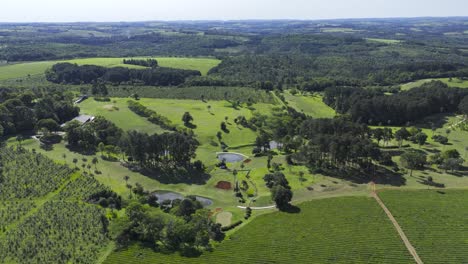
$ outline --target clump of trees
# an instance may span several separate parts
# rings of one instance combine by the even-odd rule
[[[140,66],[154,68],[158,67],[158,61],[155,59],[123,59],[123,64],[135,65]]]
[[[46,77],[48,81],[56,83],[73,84],[89,84],[101,81],[106,83],[117,84],[129,83],[132,84],[139,84],[155,86],[176,86],[184,83],[186,78],[193,76],[201,76],[200,71],[178,69],[159,67],[148,69],[131,69],[123,67],[106,68],[101,66],[89,65],[80,66],[76,64],[66,63],[59,63],[52,66],[52,68],[46,71]]]
[[[271,199],[275,202],[278,209],[283,210],[287,210],[290,205],[290,201],[292,200],[293,194],[290,187],[288,182],[285,176],[282,172],[277,172],[270,174],[266,174],[263,178],[265,182],[267,187],[271,190]]]
[[[37,130],[45,129],[49,131],[55,131],[59,130],[58,124],[63,123],[75,117],[79,114],[79,108],[73,105],[72,100],[73,96],[72,94],[55,91],[47,91],[43,93],[34,93],[26,91],[18,92],[6,89],[0,89],[0,136],[5,135],[13,135],[19,133]]]
[[[220,241],[224,239],[224,234],[221,230],[221,225],[213,222],[209,216],[209,210],[203,209],[203,206],[193,197],[188,197],[182,200],[173,200],[171,209],[165,213],[161,210],[145,206],[136,202],[131,203],[126,209],[126,215],[129,221],[128,226],[117,239],[120,246],[126,246],[132,241],[139,241],[152,246],[155,250],[173,251],[178,251],[181,255],[191,257],[200,255],[205,250],[211,249],[210,241]]]

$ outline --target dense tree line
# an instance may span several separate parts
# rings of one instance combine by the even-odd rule
[[[155,111],[150,109],[143,105],[137,102],[130,100],[128,102],[127,100],[128,106],[128,108],[133,112],[143,117],[147,118],[148,121],[157,125],[165,129],[172,130],[176,130],[176,128],[168,118],[164,116],[159,114]]]
[[[72,100],[73,96],[68,93],[50,91],[45,93],[34,93],[26,91],[16,91],[1,89],[0,101],[0,135],[10,135],[42,128],[46,128],[50,130],[58,130],[58,124],[63,123],[75,117],[79,114],[79,108],[73,105]]]
[[[155,59],[123,59],[123,64],[135,65],[140,66],[152,68],[154,68],[158,67],[158,61]]]
[[[46,71],[46,76],[47,80],[55,83],[72,84],[79,84],[83,83],[88,84],[100,81],[115,84],[131,83],[138,84],[156,86],[176,86],[185,82],[186,78],[193,76],[201,76],[200,71],[176,69],[159,67],[151,69],[131,69],[123,67],[106,68],[104,67],[92,65],[86,65],[80,66],[76,64],[66,63],[59,63],[52,66],[52,68]]]
[[[132,162],[136,163],[145,168],[151,169],[166,168],[173,168],[181,166],[187,168],[191,167],[191,160],[196,156],[195,152],[199,144],[197,140],[191,135],[178,132],[148,135],[148,134],[135,131],[130,131],[123,136],[120,142],[120,147],[122,149]],[[196,170],[202,170],[204,166],[194,164]]]
[[[307,141],[294,156],[298,160],[313,168],[333,168],[346,169],[350,168],[367,169],[372,165],[372,161],[380,158],[380,151],[377,145],[371,139],[372,133],[366,125],[358,124],[342,118],[336,119],[308,119],[301,124],[300,133]]]
[[[403,125],[408,122],[412,122],[437,113],[453,113],[458,111],[459,106],[463,99],[468,93],[467,89],[450,88],[445,84],[438,81],[428,83],[424,84],[420,87],[389,96],[378,91],[345,87],[337,87],[329,88],[325,90],[324,102],[335,109],[338,113],[349,114],[352,120],[372,124]]]

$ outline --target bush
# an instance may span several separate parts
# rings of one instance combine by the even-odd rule
[[[242,224],[243,223],[242,220],[239,220],[235,222],[230,225],[223,227],[221,227],[221,231],[226,232],[233,229],[238,226]]]

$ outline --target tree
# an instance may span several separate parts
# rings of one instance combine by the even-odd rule
[[[36,126],[36,130],[40,130],[41,128],[45,128],[50,131],[54,132],[58,130],[59,130],[60,127],[58,123],[54,120],[50,118],[46,119],[42,119],[37,122]]]
[[[75,164],[75,168],[77,168],[77,164],[78,160],[77,158],[73,158],[72,162]]]
[[[459,104],[458,109],[459,107],[460,112],[466,116],[468,116],[468,95],[464,97]]]
[[[103,155],[103,153],[105,149],[105,144],[102,142],[100,142],[97,147],[101,155],[102,157]]]
[[[406,152],[401,155],[400,159],[404,167],[410,169],[410,176],[412,176],[412,173],[414,169],[419,169],[423,168],[426,162],[426,155],[420,152],[414,151],[408,151],[410,152]]]
[[[380,145],[380,141],[384,138],[384,130],[381,128],[377,128],[372,131],[373,138],[377,140],[377,144]]]
[[[399,143],[399,147],[401,147],[404,140],[408,140],[408,139],[410,136],[410,134],[408,130],[404,127],[403,127],[399,129],[399,130],[395,132],[395,138],[398,142]]]
[[[458,170],[461,166],[463,164],[464,160],[460,158],[447,158],[449,159],[445,159],[442,165],[442,166],[445,170],[449,170],[449,168],[452,172],[452,173],[456,170]]]
[[[284,187],[280,185],[275,185],[271,190],[271,196],[272,200],[277,204],[278,209],[283,210],[287,208],[293,196],[293,194],[291,190]]]
[[[224,122],[222,122],[220,126],[220,127],[222,131],[226,131],[227,129],[226,123]]]
[[[424,133],[422,132],[417,133],[414,137],[415,141],[417,142],[419,146],[421,146],[425,144],[428,136]]]
[[[128,181],[130,177],[127,175],[126,175],[122,178],[125,180],[126,184],[128,184]]]
[[[461,157],[460,152],[459,154],[458,150],[454,149],[449,149],[451,150],[447,150],[442,153],[442,158],[444,159],[448,159],[452,158],[453,159],[457,159]]]
[[[186,126],[190,125],[193,120],[193,118],[189,112],[185,112],[182,118],[182,122],[183,121],[185,126]]]
[[[64,153],[62,155],[62,156],[64,160],[65,164],[66,162],[67,155]]]
[[[97,169],[97,164],[99,161],[97,157],[95,157],[92,159],[92,163],[94,164],[96,171]]]

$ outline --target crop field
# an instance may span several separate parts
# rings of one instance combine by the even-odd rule
[[[308,96],[304,95],[293,95],[287,92],[284,95],[289,105],[294,108],[298,111],[302,112],[315,118],[331,118],[335,116],[335,112],[332,108],[327,105],[322,101],[322,97],[317,95]]]
[[[468,251],[466,250],[468,246],[468,228],[466,221],[468,218],[468,205],[466,202],[468,198],[468,191],[464,190],[443,190],[439,191],[431,190],[407,191],[394,190],[379,192],[379,195],[393,214],[417,251],[424,263],[468,263]]]
[[[466,88],[468,88],[468,82],[467,80],[463,80],[456,78],[452,78],[452,81],[449,80],[449,78],[440,78],[438,79],[426,79],[420,80],[402,85],[401,88],[403,90],[410,90],[410,89],[418,87],[425,83],[435,80],[441,81],[451,87]]]
[[[32,62],[2,65],[0,67],[0,80],[4,80],[36,75],[40,75],[44,73],[46,69],[59,62],[66,62],[75,63],[81,65],[95,65],[107,67],[117,67],[144,68],[140,66],[130,65],[123,64],[123,58],[88,58],[86,59],[77,59],[62,61],[50,61]],[[159,66],[182,69],[195,70],[199,70],[204,76],[212,68],[218,65],[221,61],[216,59],[208,58],[195,58],[173,57],[157,57]]]
[[[293,214],[277,212],[260,216],[233,234],[230,239],[217,246],[212,253],[206,253],[200,257],[188,259],[173,255],[166,255],[133,246],[128,249],[115,252],[109,256],[105,263],[109,264],[118,263],[412,263],[412,259],[397,234],[392,225],[378,205],[371,198],[363,197],[340,197],[313,201],[300,204],[301,213]]]
[[[0,152],[2,171],[2,194],[0,198],[0,263],[93,263],[100,253],[102,247],[106,246],[109,241],[106,231],[106,224],[103,220],[105,213],[104,209],[95,205],[84,203],[85,198],[104,187],[91,178],[80,179],[85,176],[73,172],[69,167],[57,164],[42,154],[35,154],[28,151],[9,148],[2,148]]]

